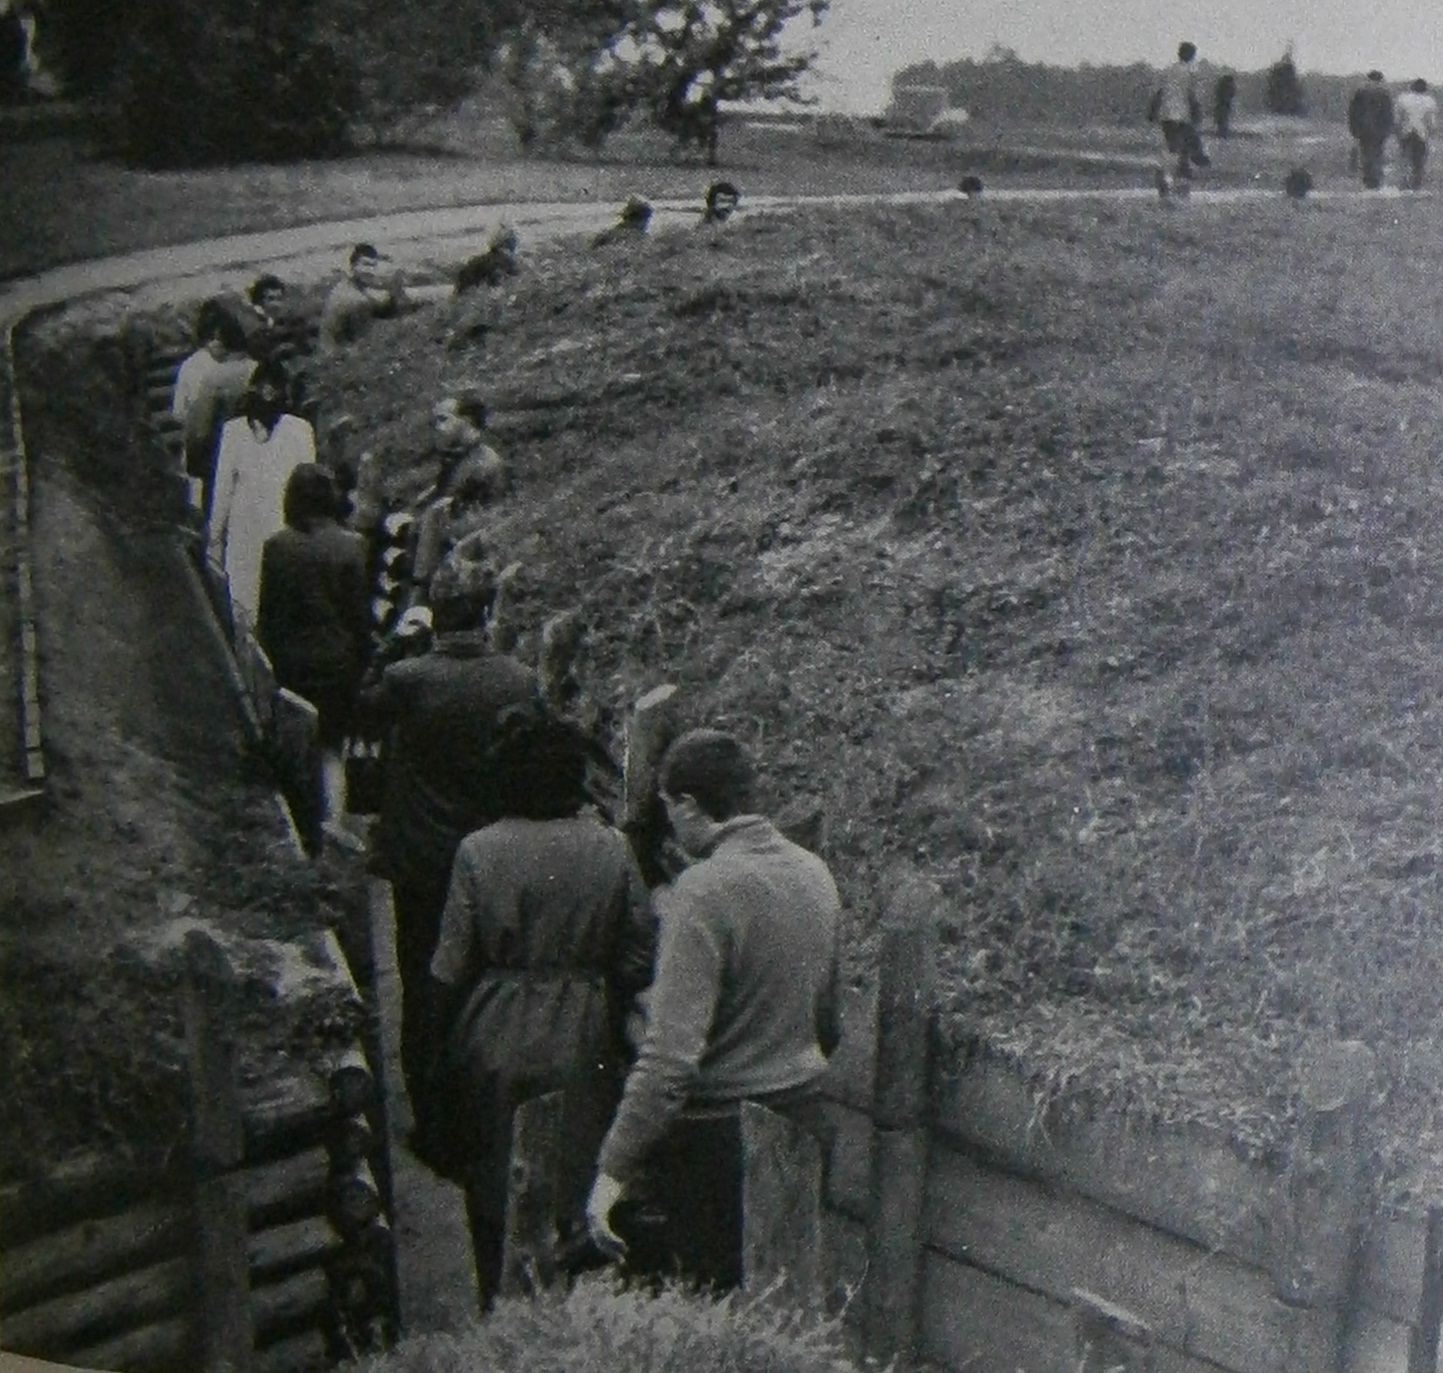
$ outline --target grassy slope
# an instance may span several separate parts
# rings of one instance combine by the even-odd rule
[[[986,1034],[1061,1094],[1100,1089],[1172,1116],[1207,1118],[1263,1149],[1286,1116],[1288,1070],[1305,1045],[1339,1033],[1367,1038],[1382,1058],[1393,1138],[1433,1151],[1443,973],[1435,937],[1440,767],[1440,423],[1433,392],[1443,361],[1443,287],[1430,254],[1437,227],[1426,202],[1292,207],[1281,199],[1245,208],[971,206],[750,219],[717,241],[680,232],[606,261],[579,248],[551,249],[491,319],[483,346],[445,347],[452,316],[429,313],[380,331],[324,381],[391,457],[397,492],[414,490],[427,396],[454,380],[478,380],[497,401],[497,440],[515,463],[519,488],[492,528],[499,559],[522,558],[534,591],[531,618],[576,601],[596,625],[588,681],[612,703],[668,678],[682,683],[694,718],[728,724],[756,742],[782,799],[798,790],[822,794],[831,821],[827,852],[851,900],[861,968],[890,861],[907,857],[940,876],[952,903],[947,950],[956,1035]]]
[[[633,191],[654,197],[699,198],[717,173],[735,180],[746,195],[887,192],[950,187],[964,171],[980,171],[991,184],[1134,185],[1147,177],[1133,162],[1152,148],[1153,133],[1144,125],[1126,130],[968,128],[957,145],[844,135],[760,129],[738,124],[724,134],[720,174],[680,157],[660,136],[618,135],[600,159],[521,158],[502,125],[455,115],[415,133],[432,151],[372,150],[334,161],[157,173],[135,171],[87,157],[84,140],[73,136],[0,143],[0,280],[64,262],[209,237],[407,210],[479,203],[578,201],[620,202]],[[1297,151],[1272,141],[1236,140],[1219,160],[1213,181],[1236,181],[1265,166],[1269,179]],[[1116,155],[1112,163],[1002,154],[998,148],[1075,145],[1084,145],[1092,155]],[[1342,170],[1340,151],[1329,160]]]

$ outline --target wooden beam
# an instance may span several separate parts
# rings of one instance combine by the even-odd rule
[[[556,1251],[557,1244],[555,1154],[564,1126],[564,1095],[553,1091],[520,1104],[513,1116],[500,1289],[501,1296],[532,1293],[554,1281],[557,1272]]]
[[[821,1251],[822,1159],[817,1139],[783,1115],[752,1102],[743,1102],[741,1112],[743,1159],[743,1286],[750,1292],[778,1290],[788,1302],[809,1311],[819,1309],[822,1297]]]

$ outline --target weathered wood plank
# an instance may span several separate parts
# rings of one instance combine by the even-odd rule
[[[1394,1213],[1387,1213],[1374,1219],[1366,1240],[1360,1275],[1360,1300],[1365,1307],[1394,1320],[1407,1323],[1416,1319],[1420,1294],[1424,1289],[1426,1221],[1423,1216]]]
[[[993,1170],[953,1150],[933,1148],[925,1212],[930,1226],[928,1239],[937,1248],[1006,1279],[1066,1302],[1074,1288],[1085,1288],[1132,1311],[1151,1326],[1160,1342],[1243,1373],[1297,1373],[1298,1369],[1329,1368],[1332,1324],[1327,1312],[1290,1308],[1274,1298],[1270,1275],[1133,1221],[1093,1202]]]
[[[743,1188],[743,1285],[752,1293],[774,1288],[785,1292],[788,1301],[807,1310],[821,1305],[822,1280],[820,1267],[822,1162],[820,1147],[815,1138],[789,1119],[754,1103],[744,1102],[741,1119],[744,1165]]]
[[[1348,1373],[1411,1373],[1409,1362],[1411,1330],[1407,1325],[1369,1313],[1359,1318],[1352,1332],[1344,1366]],[[1431,1365],[1426,1373],[1434,1373]]]
[[[314,1147],[306,1151],[285,1157],[276,1162],[248,1169],[244,1175],[245,1197],[249,1230],[253,1232],[322,1213],[324,1207],[331,1164],[328,1152],[323,1147]]]
[[[0,1266],[0,1313],[10,1314],[36,1302],[136,1269],[180,1252],[189,1239],[189,1218],[185,1207],[178,1202],[155,1201],[116,1215],[85,1221],[6,1251]]]
[[[1065,1112],[1045,1116],[1045,1129],[1040,1128],[1039,1095],[1011,1066],[983,1052],[961,1067],[937,1065],[935,1128],[985,1152],[1011,1171],[1044,1179],[1122,1211],[1157,1228],[1261,1268],[1270,1266],[1269,1226],[1278,1174],[1262,1163],[1242,1158],[1226,1140],[1201,1128],[1169,1129],[1109,1110]]]
[[[3,1327],[4,1348],[18,1353],[61,1359],[79,1347],[105,1340],[131,1327],[184,1314],[190,1303],[192,1289],[192,1264],[186,1259],[176,1257],[44,1302],[6,1316]]]
[[[827,1180],[827,1203],[855,1221],[865,1223],[871,1211],[870,1180],[871,1120],[859,1111],[838,1103],[828,1103],[828,1120],[833,1129]]]
[[[321,1270],[311,1269],[294,1275],[280,1282],[257,1287],[250,1293],[250,1309],[255,1331],[255,1348],[260,1349],[309,1329],[323,1328],[328,1315],[330,1295],[328,1278]]]
[[[54,1167],[45,1178],[0,1187],[0,1252],[7,1257],[17,1247],[81,1222],[121,1212],[149,1199],[153,1194],[181,1186],[176,1177],[160,1174],[136,1160],[93,1152],[75,1156]]]
[[[277,1281],[308,1268],[321,1268],[341,1247],[341,1239],[329,1222],[319,1217],[311,1217],[251,1234],[247,1244],[247,1260],[250,1283],[254,1286]]]
[[[500,1292],[503,1296],[528,1293],[550,1284],[556,1278],[556,1244],[555,1143],[564,1128],[564,1095],[553,1091],[523,1103],[513,1115]]]
[[[319,1331],[311,1330],[274,1343],[254,1356],[250,1373],[307,1373],[332,1366],[325,1336]]]
[[[69,1351],[67,1361],[78,1367],[113,1370],[117,1373],[171,1373],[194,1365],[194,1353],[189,1319],[179,1318],[144,1326],[100,1343]]]

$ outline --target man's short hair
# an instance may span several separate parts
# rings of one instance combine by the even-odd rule
[[[266,273],[258,277],[247,290],[247,296],[252,305],[259,305],[266,293],[278,290],[284,292],[286,288],[284,281],[274,274]]]
[[[478,429],[484,429],[488,421],[488,408],[484,398],[478,390],[466,389],[455,393],[450,397],[454,402],[456,413]]]
[[[365,258],[380,259],[380,254],[374,245],[367,243],[357,243],[352,247],[349,257],[349,264],[353,269],[358,261]]]
[[[437,634],[481,628],[493,609],[496,592],[496,572],[489,560],[458,557],[454,549],[432,576],[428,595]]]
[[[705,203],[708,208],[714,208],[718,200],[725,199],[736,201],[740,200],[740,192],[734,183],[726,180],[721,180],[711,184],[706,192]]]
[[[1190,62],[1196,57],[1197,51],[1196,45],[1189,41],[1184,41],[1179,44],[1177,51],[1178,59],[1185,62]]]
[[[659,772],[660,789],[672,798],[689,794],[710,819],[720,822],[750,810],[754,803],[755,768],[743,744],[731,734],[716,729],[696,729],[683,734],[666,750]]]
[[[1367,72],[1367,80],[1376,83],[1384,81],[1384,73],[1380,70],[1374,69]]]
[[[1411,84],[1411,90],[1416,93],[1425,93],[1428,88],[1428,84],[1425,79],[1420,77],[1415,79]]]

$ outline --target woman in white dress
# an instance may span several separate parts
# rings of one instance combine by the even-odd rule
[[[284,492],[291,473],[301,464],[315,462],[315,442],[311,424],[286,410],[287,381],[283,370],[264,363],[256,369],[242,405],[242,415],[226,423],[221,433],[208,537],[208,557],[227,574],[232,607],[243,612],[251,625],[255,624],[259,603],[262,551],[266,540],[284,527]]]

